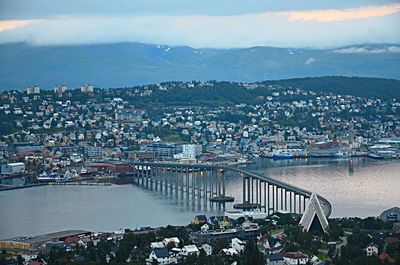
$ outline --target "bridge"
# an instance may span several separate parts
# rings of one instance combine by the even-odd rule
[[[226,188],[225,173],[229,171],[242,177],[242,202],[234,204],[234,208],[249,210],[252,209],[259,209],[269,214],[279,211],[299,214],[303,213],[312,194],[312,192],[299,188],[269,177],[236,167],[221,165],[199,164],[184,164],[160,162],[132,162],[133,168],[134,183],[148,189],[174,194],[182,198],[202,199],[207,200],[213,203],[224,204],[227,202],[233,202],[234,198],[226,195]],[[332,211],[332,207],[329,201],[318,194],[317,196],[326,217],[330,216]]]

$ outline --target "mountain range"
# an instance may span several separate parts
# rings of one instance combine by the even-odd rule
[[[246,82],[292,78],[322,76],[356,76],[400,79],[400,45],[361,45],[331,49],[300,49],[265,47],[257,47],[234,49],[197,49],[185,46],[171,47],[173,46],[132,43],[97,44],[87,45],[53,46],[34,46],[24,43],[0,44],[0,89],[22,89],[28,86],[35,84],[45,88],[51,88],[59,84],[64,84],[70,87],[78,87],[87,83],[102,87],[123,87],[176,80],[183,81],[200,80],[218,80]]]

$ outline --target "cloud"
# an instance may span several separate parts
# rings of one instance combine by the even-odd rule
[[[313,64],[316,60],[314,58],[310,57],[305,63],[307,65]]]
[[[400,12],[392,12],[385,15],[380,11],[375,14],[371,13],[372,8],[368,7],[364,9],[340,11],[349,13],[353,16],[341,16],[341,20],[335,19],[319,21],[320,17],[315,15],[317,12],[320,16],[324,11],[284,12],[272,12],[249,14],[212,16],[208,15],[134,15],[118,16],[60,16],[48,19],[32,20],[11,23],[7,30],[0,31],[0,43],[19,42],[27,42],[34,45],[67,45],[101,43],[135,42],[172,45],[170,46],[186,45],[198,48],[238,48],[255,46],[304,47],[323,48],[353,45],[357,43],[400,43],[400,32],[398,28],[400,21]],[[354,16],[356,12],[370,15]],[[399,5],[393,5],[390,10],[396,10]],[[389,12],[386,7],[377,9]],[[3,21],[5,26],[10,21]]]
[[[0,32],[8,30],[11,30],[22,27],[39,23],[42,21],[40,20],[8,20],[6,21],[0,21]]]
[[[400,53],[400,47],[398,46],[391,46],[387,48],[389,49],[388,50],[389,52]]]
[[[337,53],[346,54],[378,54],[391,52],[392,53],[400,53],[400,47],[398,46],[391,46],[389,47],[381,48],[377,48],[357,47],[350,47],[339,49],[334,50],[333,52]]]
[[[374,17],[385,16],[395,13],[400,11],[400,4],[389,5],[391,6],[369,7],[365,7],[350,9],[341,10],[335,9],[323,10],[319,10],[292,12],[282,12],[281,15],[287,16],[292,20],[312,21],[323,22],[343,21],[359,19]]]

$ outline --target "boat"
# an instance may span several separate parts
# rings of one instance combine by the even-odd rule
[[[335,155],[335,157],[343,158],[347,158],[352,156],[352,154],[348,151],[339,150]]]
[[[274,150],[272,157],[273,159],[277,160],[281,159],[285,159],[302,158],[307,157],[307,152],[303,149],[279,149],[275,151]]]
[[[288,150],[277,150],[277,151],[273,153],[273,159],[277,160],[286,159],[293,159],[294,157],[293,153]]]
[[[383,159],[383,157],[377,154],[373,153],[368,153],[368,157],[374,159]]]
[[[41,183],[45,183],[58,181],[62,179],[58,174],[54,173],[46,174],[48,173],[43,173],[38,176],[40,177],[37,177],[37,181]]]

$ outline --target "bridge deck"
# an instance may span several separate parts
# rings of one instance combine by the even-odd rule
[[[182,164],[176,163],[154,162],[132,162],[133,165],[148,167],[159,167],[174,168],[199,169],[218,170],[220,169],[239,173],[243,176],[247,176],[256,179],[267,182],[269,184],[274,185],[278,187],[305,197],[310,198],[312,194],[312,192],[286,183],[276,179],[243,169],[230,166],[222,165],[198,164]],[[330,216],[332,211],[332,207],[329,201],[325,198],[317,194],[318,198],[321,202],[324,209],[324,213],[328,218]]]

